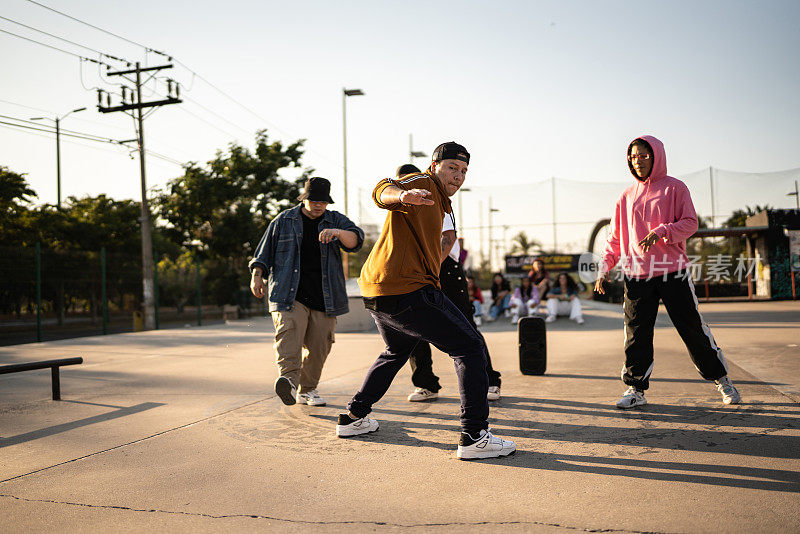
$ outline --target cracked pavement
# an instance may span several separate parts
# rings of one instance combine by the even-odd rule
[[[714,385],[700,379],[663,309],[655,332],[655,368],[647,405],[628,412],[613,406],[624,387],[618,378],[622,360],[621,309],[612,305],[588,303],[583,327],[562,319],[548,326],[548,373],[542,377],[519,374],[515,328],[503,321],[482,327],[495,365],[503,374],[502,399],[492,404],[490,424],[498,436],[517,441],[518,453],[506,458],[462,463],[455,458],[459,404],[451,360],[434,350],[434,367],[444,386],[438,402],[409,404],[405,398],[412,388],[407,366],[374,411],[381,430],[367,436],[339,440],[334,434],[335,421],[383,345],[377,333],[339,333],[318,391],[329,401],[327,407],[283,406],[270,388],[274,377],[271,322],[259,319],[205,327],[103,336],[0,348],[0,364],[82,355],[85,364],[61,369],[62,402],[49,400],[49,371],[37,371],[0,376],[0,513],[5,531],[246,531],[317,532],[492,532],[800,532],[800,302],[706,303],[700,307],[730,365],[730,375],[744,397],[741,406],[723,406]]]

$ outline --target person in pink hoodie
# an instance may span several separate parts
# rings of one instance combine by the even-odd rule
[[[663,302],[669,316],[687,348],[696,368],[704,379],[715,382],[725,404],[737,404],[741,397],[729,378],[727,363],[722,351],[717,345],[708,326],[700,314],[685,250],[685,240],[698,230],[698,221],[688,188],[683,182],[667,174],[666,157],[663,143],[654,137],[646,135],[634,140],[628,147],[628,166],[636,181],[623,192],[616,204],[595,290],[604,294],[603,282],[608,276],[608,272],[621,262],[624,275],[624,299],[625,363],[622,370],[622,380],[629,387],[615,406],[625,409],[646,404],[645,394],[654,365],[653,335],[660,300]]]

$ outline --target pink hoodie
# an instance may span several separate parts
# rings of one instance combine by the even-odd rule
[[[698,230],[698,221],[688,188],[682,181],[667,175],[666,158],[664,147],[660,140],[648,135],[638,138],[647,142],[653,150],[653,166],[649,177],[642,182],[629,164],[631,171],[635,178],[635,183],[628,187],[617,202],[611,224],[612,229],[603,253],[601,272],[606,274],[622,259],[624,274],[636,278],[645,278],[661,276],[665,274],[687,268],[689,262],[685,252],[685,240]],[[661,238],[645,253],[638,244],[652,230]]]

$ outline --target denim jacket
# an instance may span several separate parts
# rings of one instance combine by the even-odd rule
[[[268,279],[268,300],[270,312],[292,310],[300,278],[300,253],[303,235],[303,224],[301,218],[301,205],[282,212],[270,223],[256,250],[254,257],[249,263],[251,273],[255,266],[260,266],[263,272],[262,276]],[[344,215],[335,211],[326,210],[319,221],[319,230],[330,229],[339,229],[354,232],[358,240],[356,247],[347,248],[338,240],[326,244],[320,243],[322,266],[322,287],[326,315],[331,316],[343,315],[349,311],[341,254],[342,249],[348,252],[355,252],[361,248],[364,238],[364,232]]]

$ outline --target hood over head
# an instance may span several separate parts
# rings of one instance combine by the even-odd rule
[[[650,135],[642,135],[631,142],[628,147],[626,155],[630,155],[633,142],[638,139],[643,141],[648,144],[653,155],[653,162],[652,169],[649,176],[644,179],[638,177],[631,162],[628,160],[628,166],[631,173],[637,181],[642,182],[651,181],[655,181],[667,175],[667,171],[665,150],[662,142],[658,139]]]

